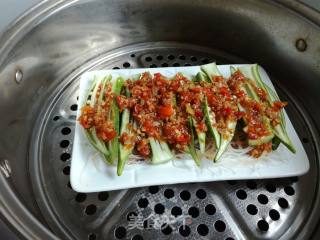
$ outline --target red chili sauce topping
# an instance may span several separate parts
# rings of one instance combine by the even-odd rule
[[[243,118],[247,125],[246,132],[248,139],[255,140],[268,135],[271,131],[264,118],[270,119],[270,123],[273,127],[280,123],[279,111],[288,103],[277,101],[269,105],[267,93],[263,89],[259,88],[250,80],[246,78],[240,71],[236,71],[228,80],[222,77],[212,77],[212,82],[199,82],[191,81],[181,74],[177,74],[174,78],[170,79],[163,76],[159,73],[152,75],[144,72],[138,80],[127,80],[124,85],[130,93],[130,97],[126,97],[125,93],[115,97],[111,90],[111,83],[108,83],[104,93],[101,93],[100,85],[95,97],[97,101],[101,94],[104,94],[101,104],[92,106],[88,103],[81,109],[80,124],[86,129],[95,128],[99,138],[106,142],[115,138],[117,134],[115,130],[113,121],[107,118],[111,103],[115,100],[121,112],[125,109],[129,110],[135,124],[128,126],[133,134],[123,133],[118,140],[127,147],[135,146],[135,151],[146,159],[151,153],[149,138],[167,142],[176,152],[183,152],[192,140],[187,118],[192,117],[195,121],[196,132],[206,132],[207,128],[203,109],[205,98],[214,118],[213,125],[224,138],[228,139],[232,133],[228,126],[227,122],[235,122],[239,119]],[[271,151],[271,142],[257,146],[248,153],[252,156],[258,157],[265,151]],[[261,101],[255,101],[245,93],[244,88],[247,83],[251,85]],[[237,108],[241,105],[241,111]]]
[[[117,136],[117,132],[115,130],[113,121],[107,119],[107,114],[110,108],[110,104],[114,97],[114,95],[111,90],[111,83],[108,83],[105,89],[104,93],[101,93],[101,84],[99,87],[96,95],[90,98],[96,98],[96,103],[98,100],[101,94],[105,94],[102,98],[102,102],[100,105],[96,104],[94,106],[90,106],[90,104],[87,104],[81,108],[81,115],[78,119],[80,123],[85,129],[89,129],[93,127],[96,129],[97,136],[101,139],[106,142],[111,140]]]
[[[248,79],[238,70],[229,78],[228,83],[233,95],[236,96],[238,102],[241,106],[243,110],[241,114],[247,126],[246,131],[248,139],[255,140],[259,139],[272,133],[268,124],[275,126],[280,123],[280,119],[279,114],[281,109],[287,105],[287,103],[278,101],[274,102],[271,106],[268,100],[268,96],[264,89],[258,88],[252,80]],[[258,157],[264,152],[270,152],[272,143],[270,142],[256,146],[255,146],[253,150],[248,153],[252,156]],[[245,90],[249,85],[259,97],[259,102],[251,98],[246,94]]]

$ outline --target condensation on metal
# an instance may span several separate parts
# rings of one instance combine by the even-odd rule
[[[276,239],[288,232],[296,216],[302,208],[306,212],[311,205],[311,200],[314,193],[306,177],[298,178],[263,180],[217,182],[202,184],[182,184],[141,188],[129,190],[94,193],[77,193],[70,188],[70,163],[72,151],[75,118],[78,96],[78,76],[60,93],[54,104],[50,103],[49,115],[43,124],[42,139],[38,146],[42,152],[38,158],[42,180],[37,187],[50,201],[49,205],[41,198],[37,198],[41,209],[52,229],[60,234],[63,239],[136,239],[236,239],[271,238]],[[117,69],[121,68],[187,66],[204,64],[213,61],[220,63],[236,62],[240,60],[199,49],[174,46],[157,47],[149,47],[145,50],[135,47],[119,54],[112,58],[108,57],[106,61],[100,60],[93,66],[89,66],[90,69]],[[303,117],[292,104],[289,109],[290,114],[299,126],[303,126]],[[308,132],[299,127],[298,132],[303,134],[307,153],[311,137]],[[300,214],[301,221],[308,216]],[[307,188],[309,197],[305,197]],[[284,95],[285,100],[290,100]]]
[[[17,84],[20,84],[22,82],[23,78],[23,74],[21,69],[17,69],[15,73],[15,80]]]

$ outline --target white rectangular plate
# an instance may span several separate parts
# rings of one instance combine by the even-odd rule
[[[76,121],[71,167],[71,185],[74,190],[80,192],[93,192],[114,190],[153,185],[193,182],[203,182],[223,180],[242,179],[273,178],[303,175],[309,168],[309,162],[307,156],[300,140],[291,122],[285,113],[287,130],[290,138],[297,150],[296,154],[292,153],[281,144],[278,149],[258,159],[254,159],[243,153],[239,153],[230,147],[217,164],[207,159],[202,159],[201,167],[197,167],[192,159],[187,154],[181,159],[177,159],[161,165],[153,165],[146,163],[127,164],[123,172],[122,176],[117,176],[116,166],[111,166],[106,164],[100,155],[90,144],[85,136],[83,128]],[[200,66],[189,67],[138,69],[109,70],[88,72],[82,75],[80,82],[78,118],[80,114],[80,110],[84,102],[84,96],[92,81],[94,76],[103,76],[111,74],[114,77],[123,76],[124,78],[147,71],[154,73],[159,72],[165,76],[169,77],[174,76],[177,72],[181,72],[187,76],[192,76],[200,71]],[[260,72],[262,80],[273,89],[273,85],[264,69],[260,67]],[[221,73],[226,77],[230,77],[230,65],[220,65],[218,67]],[[233,65],[236,67],[240,65]]]

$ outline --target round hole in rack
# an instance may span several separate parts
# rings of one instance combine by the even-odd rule
[[[206,204],[205,211],[208,215],[214,215],[216,213],[216,209],[214,205],[210,204],[208,204],[207,206]]]
[[[77,111],[78,107],[78,105],[76,104],[74,104],[70,106],[70,109],[73,111]]]
[[[148,66],[151,68],[156,68],[158,66],[156,64],[152,64]]]
[[[152,61],[152,58],[149,56],[145,58],[145,61],[150,62]]]
[[[234,185],[238,184],[237,183],[237,181],[235,180],[230,180],[226,182],[228,183],[228,184],[233,186]]]
[[[64,176],[65,175],[70,175],[70,166],[65,166],[63,169]]]
[[[191,195],[189,191],[185,190],[180,193],[180,197],[182,200],[187,201],[190,199]]]
[[[182,215],[182,209],[180,207],[176,206],[171,209],[171,214],[175,217]]]
[[[199,209],[195,207],[190,207],[188,211],[188,214],[193,218],[197,218],[199,215]]]
[[[284,189],[284,191],[287,195],[292,196],[296,193],[295,192],[294,188],[290,186],[286,186]]]
[[[65,148],[69,146],[70,142],[67,140],[63,140],[60,142],[60,146],[61,148]]]
[[[61,132],[63,135],[67,135],[71,133],[71,129],[69,127],[66,127],[62,128]]]
[[[197,57],[193,56],[189,59],[194,62],[197,61]]]
[[[68,153],[63,153],[60,155],[60,159],[63,161],[68,161],[66,160],[70,159],[71,155]]]
[[[166,235],[170,235],[172,233],[172,229],[169,224],[165,223],[161,226],[161,232]]]
[[[163,214],[165,210],[165,208],[163,204],[159,203],[154,206],[154,210],[156,214]]]
[[[307,138],[302,138],[303,143],[309,143],[309,139]]]
[[[130,57],[133,58],[137,56],[135,54],[131,54]]]
[[[173,66],[176,67],[180,66],[180,63],[175,62],[174,64],[173,62]]]
[[[208,235],[209,231],[209,230],[208,226],[204,224],[201,224],[197,226],[197,233],[198,231],[199,235],[204,236]]]
[[[251,215],[256,215],[258,211],[257,207],[255,205],[251,204],[250,203],[247,207],[247,212]]]
[[[262,219],[263,220],[259,220],[257,224],[259,230],[263,232],[267,232],[269,228],[269,226],[268,222]]]
[[[160,61],[161,60],[163,60],[163,56],[161,55],[159,55],[155,58]]]
[[[236,195],[238,199],[243,200],[247,198],[247,194],[246,191],[245,191],[241,189],[240,189],[236,191]]]
[[[214,224],[214,226],[216,230],[216,231],[220,232],[224,232],[226,228],[226,224],[221,220],[217,220]]]
[[[121,68],[117,67],[113,67],[112,69],[116,70]]]
[[[106,201],[108,199],[109,195],[109,193],[107,192],[100,192],[98,195],[98,199],[101,201]]]
[[[272,193],[276,192],[276,186],[272,183],[267,183],[266,186],[266,190],[271,193]]]
[[[285,209],[289,207],[289,205],[288,201],[284,198],[279,198],[278,203],[281,208]]]
[[[191,66],[191,64],[189,63],[185,63],[184,66]]]
[[[179,58],[181,60],[186,60],[186,57],[183,55],[179,55],[178,59]]]
[[[96,213],[95,212],[97,211],[97,209],[96,205],[92,204],[88,205],[85,209],[85,213],[88,215],[92,215]]]
[[[149,188],[149,192],[152,194],[156,194],[159,190],[159,187],[157,186],[150,186]]]
[[[276,210],[274,209],[272,209],[269,211],[269,215],[272,220],[276,221],[280,219],[280,213]]]
[[[183,225],[179,227],[179,232],[181,236],[186,237],[190,235],[191,231],[190,227],[186,225]]]
[[[170,60],[174,60],[175,58],[175,56],[173,55],[168,55],[168,59]]]
[[[162,63],[161,66],[164,67],[168,67],[169,66],[168,63]]]
[[[139,198],[138,205],[140,208],[146,208],[148,206],[149,202],[147,198],[141,198],[140,200]]]
[[[61,118],[58,116],[54,116],[53,119],[53,121],[57,121]]]
[[[133,212],[129,212],[127,215],[127,221],[131,221],[136,219],[134,218],[138,216],[138,214],[137,213],[132,211]]]
[[[164,192],[164,196],[168,199],[172,198],[173,196],[174,198],[174,191],[171,189],[166,189]]]
[[[247,187],[250,189],[256,189],[257,187],[257,183],[253,180],[248,180],[246,183]]]
[[[196,192],[196,196],[200,199],[205,199],[207,195],[206,191],[202,189],[198,189]]]
[[[79,203],[84,202],[86,200],[87,196],[85,193],[78,193],[75,197],[75,201]]]
[[[128,62],[124,62],[123,65],[124,68],[128,68],[132,65]]]
[[[116,238],[119,239],[124,239],[122,238],[126,237],[126,228],[122,226],[121,226],[117,228],[116,229],[114,233]]]
[[[88,236],[88,240],[95,240],[96,238],[96,234],[92,233],[91,232]]]
[[[267,196],[263,194],[259,194],[257,198],[259,203],[261,204],[265,204],[264,205],[268,203],[268,197]]]
[[[143,240],[143,237],[140,235],[136,235],[132,237],[132,240]]]

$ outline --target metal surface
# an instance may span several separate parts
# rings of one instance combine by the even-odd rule
[[[220,52],[191,45],[163,42],[136,45],[117,50],[114,55],[109,53],[101,56],[75,70],[62,86],[58,87],[48,98],[36,124],[39,128],[34,132],[31,149],[31,173],[35,194],[41,199],[38,203],[48,223],[52,229],[64,236],[77,239],[84,239],[88,236],[98,239],[130,239],[137,235],[145,239],[150,239],[156,235],[158,240],[170,238],[177,239],[182,238],[186,235],[190,239],[201,237],[208,239],[224,239],[230,237],[234,239],[269,238],[289,238],[298,233],[289,231],[293,225],[300,226],[306,221],[308,212],[311,206],[312,199],[315,195],[315,187],[309,187],[309,198],[305,197],[306,186],[315,186],[316,168],[312,167],[310,173],[295,184],[290,180],[254,181],[234,183],[188,184],[140,189],[108,192],[93,194],[78,194],[71,190],[69,180],[74,124],[77,107],[77,95],[79,75],[85,71],[94,69],[117,68],[197,65],[213,61],[220,63],[245,61]],[[297,130],[306,141],[313,138],[304,128],[306,124],[303,119],[303,114],[296,109],[293,102],[280,90],[283,99],[289,100],[292,105],[288,110]],[[308,151],[312,166],[317,161],[312,149],[312,144],[306,143],[305,146]],[[214,214],[210,215],[205,210],[208,205],[213,206],[216,210]],[[164,193],[168,189],[173,190],[174,196],[168,199]],[[132,214],[137,217],[128,221],[128,214]],[[204,191],[203,196],[197,197],[199,189]],[[142,225],[148,220],[151,226]],[[183,231],[184,223],[188,229]],[[187,199],[181,199],[187,194]],[[299,216],[293,221],[293,216]],[[180,215],[176,216],[177,210]]]
[[[161,1],[157,3],[146,1],[93,1],[48,1],[42,4],[20,19],[0,40],[0,107],[2,114],[0,121],[0,159],[6,159],[11,169],[10,178],[0,175],[2,215],[22,235],[30,239],[50,239],[58,236],[63,239],[117,239],[125,234],[124,239],[176,239],[188,234],[188,230],[179,230],[181,218],[173,224],[172,232],[167,229],[130,229],[127,214],[134,211],[143,221],[154,212],[158,219],[172,219],[172,207],[181,208],[183,216],[191,213],[193,217],[187,219],[190,232],[187,239],[220,239],[244,239],[248,238],[273,239],[309,238],[319,221],[319,125],[320,114],[318,110],[320,82],[319,27],[285,7],[271,2],[237,1]],[[308,174],[300,178],[265,181],[200,184],[187,184],[90,194],[78,194],[69,188],[69,164],[72,144],[79,75],[87,70],[117,67],[145,67],[195,65],[207,62],[215,59],[218,63],[259,62],[270,73],[282,98],[290,102],[288,112],[310,158],[311,169]],[[168,199],[164,193],[167,188],[173,189],[174,197]],[[307,47],[301,52],[301,40]],[[201,197],[196,196],[199,189],[203,189]],[[190,192],[190,199],[183,200],[188,194],[184,190]]]

